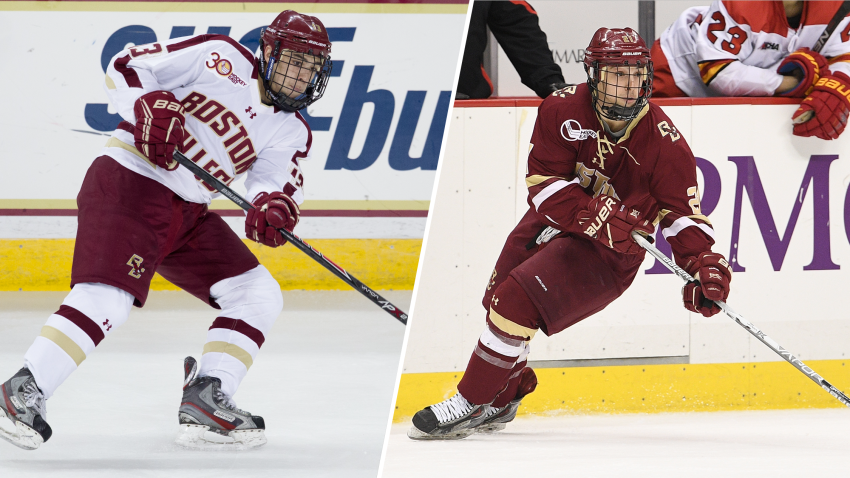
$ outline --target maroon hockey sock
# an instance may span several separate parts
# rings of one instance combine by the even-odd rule
[[[480,338],[471,357],[464,374],[458,386],[458,391],[470,402],[476,404],[488,404],[504,389],[508,382],[517,357],[500,354],[483,344]]]
[[[487,320],[487,328],[479,340],[467,366],[466,371],[458,386],[459,392],[469,401],[476,404],[490,404],[509,384],[511,377],[518,374],[522,367],[517,368],[517,360],[525,364],[526,343],[527,337],[512,335],[502,330],[492,322],[488,311]],[[500,316],[501,321],[507,320],[528,329],[537,329],[540,318],[540,314],[525,292],[513,278],[509,277],[498,288],[494,296],[491,310]],[[504,394],[508,402],[515,397]],[[516,385],[513,389],[516,395]]]
[[[510,321],[518,325],[531,329],[537,329],[542,318],[536,307],[516,280],[512,277],[508,277],[499,287],[494,296],[503,298],[493,305],[494,311],[504,317],[510,317]],[[514,366],[510,373],[508,382],[505,389],[501,391],[491,405],[495,407],[503,407],[516,398],[526,395],[535,389],[537,382],[536,377],[530,368],[523,372],[527,367],[527,361],[524,354]]]
[[[503,407],[516,397],[519,384],[520,373],[525,367],[528,360],[524,360],[516,364],[511,371],[508,383],[506,387],[496,398],[491,405],[494,407]]]

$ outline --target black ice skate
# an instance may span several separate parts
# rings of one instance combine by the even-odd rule
[[[187,357],[184,361],[185,377],[182,402],[179,411],[180,434],[176,440],[177,444],[186,448],[202,450],[244,450],[259,447],[267,442],[264,432],[265,427],[263,418],[237,408],[230,398],[220,389],[221,385],[220,379],[206,376],[197,377],[197,362],[193,357]]]
[[[438,440],[459,439],[467,437],[475,432],[475,427],[485,419],[485,412],[488,407],[487,405],[477,405],[469,402],[458,392],[452,397],[442,402],[428,407],[416,413],[413,418],[413,425],[408,432],[408,438],[419,440]]]
[[[13,431],[0,426],[0,437],[21,448],[32,451],[51,438],[52,430],[46,422],[46,404],[43,394],[36,384],[34,377],[27,368],[22,368],[19,372],[1,386],[2,396],[0,403],[0,416],[8,418],[15,425],[15,430]]]
[[[533,369],[526,367],[520,373],[520,382],[516,397],[504,407],[488,407],[485,413],[485,418],[481,424],[475,428],[475,433],[493,433],[504,429],[507,423],[511,422],[516,416],[517,411],[523,398],[535,390],[538,382]]]

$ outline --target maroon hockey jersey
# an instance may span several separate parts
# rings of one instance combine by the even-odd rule
[[[677,263],[685,269],[691,259],[708,250],[714,243],[713,229],[708,219],[701,213],[695,159],[685,140],[664,112],[656,105],[649,103],[629,125],[624,135],[617,140],[607,133],[592,106],[590,90],[585,83],[556,91],[541,104],[529,147],[526,183],[529,189],[528,203],[543,223],[578,237],[585,236],[576,219],[577,213],[586,207],[591,198],[604,194],[617,198],[624,204],[641,212],[645,218],[656,218],[654,223],[671,245]]]

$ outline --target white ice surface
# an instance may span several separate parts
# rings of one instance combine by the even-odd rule
[[[232,453],[187,451],[174,445],[183,376],[182,359],[188,355],[200,356],[208,328],[217,312],[183,292],[153,292],[144,309],[134,309],[128,322],[105,339],[47,403],[47,417],[54,434],[39,450],[25,451],[0,441],[0,477],[227,477],[376,477],[399,362],[404,326],[356,292],[322,292],[284,291],[284,311],[274,326],[235,398],[237,405],[265,418],[268,444],[256,450]],[[23,355],[53,310],[57,310],[66,293],[0,292],[0,380],[6,380],[21,367]],[[383,296],[407,311],[411,291],[382,292]]]
[[[850,427],[850,410],[842,409],[567,416],[517,418],[503,431],[488,435],[476,435],[457,441],[412,441],[404,435],[411,423],[393,425],[387,448],[382,478],[453,477],[519,478],[532,477],[646,477],[731,478],[849,476],[850,444],[847,438]]]

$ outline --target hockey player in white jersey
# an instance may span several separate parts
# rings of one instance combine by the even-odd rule
[[[261,34],[259,58],[226,35],[199,35],[128,48],[111,59],[104,82],[110,101],[124,119],[88,170],[78,197],[78,226],[72,270],[72,290],[24,355],[24,367],[0,387],[0,414],[11,420],[14,428],[0,426],[0,437],[31,450],[50,438],[52,431],[47,423],[45,403],[100,342],[126,321],[132,306],[143,307],[154,271],[220,311],[210,327],[199,365],[190,357],[186,359],[184,391],[178,414],[181,428],[178,444],[196,448],[222,447],[249,448],[265,444],[263,419],[235,407],[232,397],[255,359],[283,305],[279,284],[219,216],[207,210],[216,193],[172,159],[177,149],[227,184],[245,173],[249,197],[257,208],[246,215],[246,237],[273,248],[286,243],[278,228],[293,229],[298,222],[304,194],[300,161],[308,159],[313,135],[298,111],[322,97],[331,69],[331,46],[325,26],[315,17],[284,10]]]
[[[844,130],[850,110],[850,33],[850,17],[843,18],[819,53],[811,50],[841,5],[842,1],[717,1],[706,7],[694,7],[687,10],[668,28],[654,44],[651,53],[655,65],[653,97],[766,96],[783,96],[805,98],[792,117],[794,135],[815,136],[824,139],[836,139]]]

